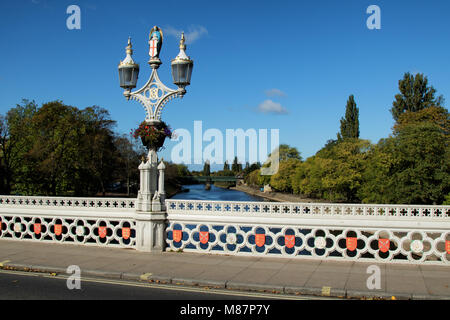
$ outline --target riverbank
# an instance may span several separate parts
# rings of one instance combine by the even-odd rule
[[[330,202],[324,200],[308,198],[300,195],[289,194],[278,192],[261,192],[260,190],[244,185],[237,185],[236,187],[232,187],[229,189],[244,192],[250,195],[260,197],[271,201],[280,202],[292,202],[313,203],[321,203]]]

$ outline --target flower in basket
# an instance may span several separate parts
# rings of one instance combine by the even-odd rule
[[[165,122],[161,121],[151,124],[145,121],[143,121],[135,131],[134,129],[133,136],[136,140],[140,137],[143,144],[148,149],[155,149],[156,151],[160,150],[163,146],[166,137],[172,138],[173,134],[171,129]]]

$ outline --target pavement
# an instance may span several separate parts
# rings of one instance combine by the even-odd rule
[[[106,278],[186,286],[191,286],[260,292],[278,293],[282,299],[286,295],[332,297],[351,299],[442,300],[450,300],[450,266],[442,266],[334,261],[244,256],[221,255],[180,252],[147,253],[129,249],[84,246],[67,244],[55,244],[21,241],[0,240],[0,269],[65,274],[69,265],[78,265],[81,270],[81,276]],[[378,265],[380,272],[380,289],[368,289],[367,282],[373,273],[367,273],[370,265]]]

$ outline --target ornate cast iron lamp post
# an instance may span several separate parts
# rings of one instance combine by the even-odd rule
[[[128,100],[133,99],[141,103],[144,107],[146,111],[146,117],[145,121],[150,124],[153,124],[160,121],[162,110],[167,102],[176,97],[182,98],[186,92],[185,87],[190,84],[193,65],[193,61],[186,55],[186,48],[184,34],[182,34],[180,42],[180,52],[171,62],[173,80],[174,84],[178,86],[176,90],[169,88],[161,82],[158,76],[157,70],[162,63],[159,56],[163,40],[163,34],[160,28],[155,26],[150,32],[150,38],[149,42],[150,48],[149,54],[151,59],[148,62],[152,70],[151,76],[145,85],[140,89],[134,92],[130,90],[136,87],[139,70],[139,65],[134,62],[132,58],[132,46],[130,38],[126,50],[126,58],[118,65],[119,73],[120,85],[124,90],[124,95]]]
[[[186,54],[186,49],[184,32],[181,36],[179,53],[171,62],[173,82],[179,89],[172,89],[163,84],[159,78],[157,70],[162,63],[159,57],[163,41],[163,34],[161,29],[156,26],[151,29],[149,37],[149,52],[150,58],[148,62],[152,70],[150,77],[146,84],[135,92],[130,91],[136,87],[139,71],[139,65],[133,61],[131,39],[128,39],[128,44],[126,48],[126,57],[118,66],[120,86],[124,89],[124,95],[128,100],[132,99],[141,103],[146,110],[145,127],[161,128],[161,112],[167,102],[177,97],[182,98],[186,92],[185,87],[190,84],[193,62]],[[165,210],[164,171],[165,167],[163,161],[158,165],[157,150],[165,143],[163,138],[160,145],[151,144],[147,145],[149,151],[148,158],[142,161],[139,167],[140,173],[140,188],[137,199],[137,216],[138,230],[141,234],[141,239],[137,244],[140,249],[146,251],[160,251],[164,249]]]

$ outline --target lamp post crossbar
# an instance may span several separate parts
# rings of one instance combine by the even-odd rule
[[[161,117],[161,113],[166,103],[175,98],[182,98],[186,92],[185,88],[180,88],[175,90],[168,87],[162,83],[158,76],[157,69],[153,69],[150,77],[146,84],[140,89],[134,92],[126,91],[124,94],[127,99],[135,100],[142,104],[146,112],[146,121],[151,123],[156,121],[160,121]]]

